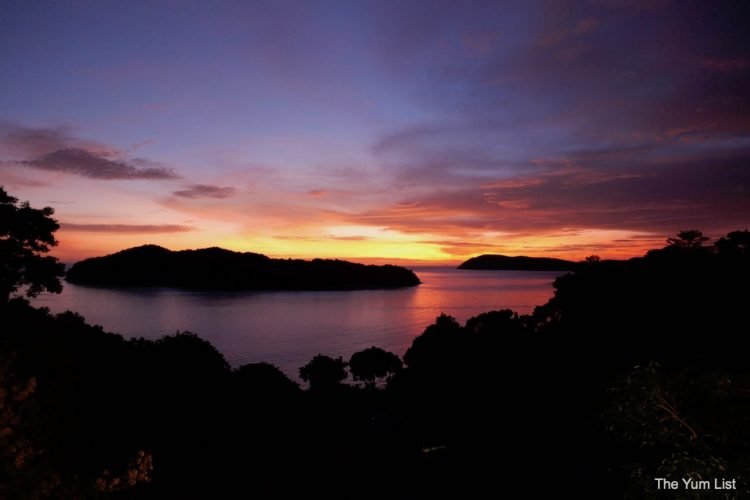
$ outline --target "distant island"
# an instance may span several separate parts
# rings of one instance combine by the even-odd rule
[[[512,270],[535,271],[567,271],[574,270],[577,265],[575,262],[554,258],[543,258],[520,256],[515,257],[502,255],[485,254],[469,259],[458,266],[458,269],[473,270]]]
[[[76,284],[102,286],[143,286],[230,290],[347,290],[393,288],[419,285],[420,281],[414,272],[403,267],[391,265],[367,265],[338,260],[315,259],[310,261],[295,259],[273,259],[261,254],[248,252],[236,252],[216,247],[203,249],[174,251],[155,245],[147,245],[124,250],[107,256],[91,258],[75,263],[67,272],[66,281]]]

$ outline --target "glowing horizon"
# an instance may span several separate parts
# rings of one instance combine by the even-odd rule
[[[72,262],[86,258],[113,253],[128,248],[149,244],[154,244],[173,250],[219,247],[234,251],[261,253],[274,258],[296,258],[305,259],[320,258],[339,259],[368,263],[388,263],[410,265],[428,264],[455,265],[469,258],[483,254],[523,255],[537,257],[555,257],[578,261],[590,255],[618,259],[643,255],[648,250],[663,246],[664,238],[652,235],[613,231],[595,235],[588,232],[555,234],[529,237],[514,237],[511,244],[476,243],[466,252],[447,252],[438,244],[428,241],[397,240],[398,238],[368,239],[356,237],[298,237],[290,239],[275,237],[246,241],[235,238],[201,238],[199,232],[188,238],[180,236],[162,235],[150,239],[141,235],[117,234],[113,235],[110,230],[101,231],[87,230],[85,236],[80,236],[72,242],[67,239],[70,233],[63,228],[58,234],[60,245],[51,252],[65,262]],[[618,245],[612,241],[627,239],[633,237],[635,242]],[[559,238],[565,238],[566,244],[564,249],[554,245]]]

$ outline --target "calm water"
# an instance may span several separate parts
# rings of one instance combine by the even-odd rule
[[[61,295],[42,295],[35,300],[35,305],[48,307],[52,312],[75,311],[83,315],[89,323],[100,324],[106,329],[130,337],[155,338],[178,331],[189,330],[208,340],[235,366],[250,362],[267,361],[278,366],[291,376],[317,353],[348,358],[352,353],[372,345],[403,355],[413,339],[443,311],[461,321],[483,312],[507,307],[526,314],[552,296],[551,284],[558,272],[493,271],[465,271],[443,268],[415,269],[423,283],[419,286],[405,289],[337,292],[209,292],[168,289],[117,289],[95,288],[66,284]]]

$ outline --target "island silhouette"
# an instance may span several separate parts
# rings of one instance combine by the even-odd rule
[[[510,256],[494,254],[485,254],[471,258],[459,265],[457,269],[472,270],[511,270],[534,271],[569,271],[574,270],[577,264],[576,262],[555,258],[534,257],[522,256]]]
[[[174,287],[181,288],[227,290],[348,290],[398,288],[418,285],[420,281],[415,273],[403,267],[392,265],[367,265],[340,260],[316,259],[309,261],[297,259],[274,259],[261,254],[249,252],[236,252],[216,247],[193,250],[174,251],[155,245],[145,245],[124,250],[107,256],[91,258],[75,263],[67,272],[66,280],[73,284],[104,286]]]

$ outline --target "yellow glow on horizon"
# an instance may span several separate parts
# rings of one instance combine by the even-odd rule
[[[272,257],[313,259],[311,258],[368,259],[385,259],[423,261],[453,261],[454,257],[444,252],[436,245],[412,240],[376,239],[351,240],[321,237],[317,238],[302,239],[296,238],[290,239],[261,237],[252,239],[230,238],[222,240],[220,246],[237,251],[248,251],[262,253]]]
[[[237,234],[235,227],[227,226],[209,231],[198,229],[184,232],[149,234],[101,234],[60,230],[58,236],[61,245],[52,253],[67,262],[115,252],[123,249],[150,243],[160,245],[173,250],[191,249],[216,246],[236,251],[261,253],[276,258],[332,258],[368,262],[456,263],[484,253],[565,258],[578,261],[589,255],[596,254],[604,258],[626,258],[644,254],[648,249],[660,247],[664,239],[657,235],[619,230],[599,230],[595,229],[567,230],[535,235],[496,234],[488,232],[480,234],[471,242],[449,235],[412,235],[384,228],[357,225],[353,226],[331,226],[320,229],[318,234],[294,235],[259,236],[254,234]]]

